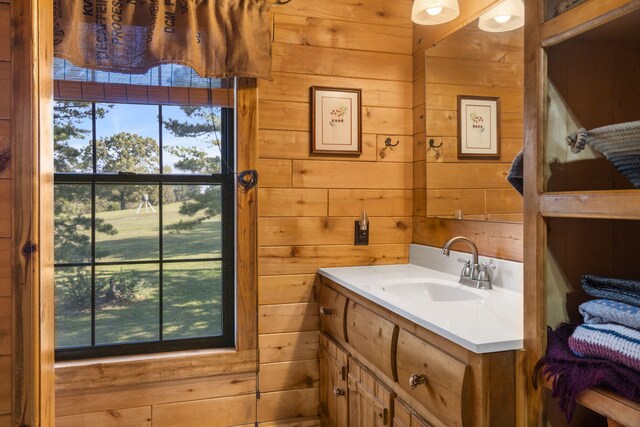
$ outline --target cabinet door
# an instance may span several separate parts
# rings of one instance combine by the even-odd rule
[[[393,427],[433,427],[421,417],[407,404],[400,399],[396,398],[394,401],[394,410]]]
[[[349,364],[348,386],[349,394],[349,419],[350,427],[377,427],[390,426],[392,419],[392,400],[395,394],[369,371],[357,361],[354,359],[350,359]]]
[[[332,340],[322,332],[320,338],[319,360],[320,378],[320,415],[323,426],[334,427],[344,427],[348,426],[348,407],[347,378],[348,354]]]

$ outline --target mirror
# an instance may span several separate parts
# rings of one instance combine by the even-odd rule
[[[426,127],[426,216],[432,217],[509,222],[523,222],[523,198],[506,180],[513,160],[523,146],[524,57],[523,53],[524,35],[523,28],[507,32],[493,33],[480,30],[476,20],[426,50],[425,67]],[[465,119],[458,124],[459,115]],[[486,155],[479,158],[478,153]]]

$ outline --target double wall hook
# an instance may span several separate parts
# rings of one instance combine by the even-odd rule
[[[389,137],[387,137],[385,141],[385,147],[380,150],[380,157],[383,158],[385,157],[385,153],[384,152],[387,148],[391,147],[392,148],[398,146],[400,143],[399,139],[395,144],[392,143],[392,139]]]
[[[432,137],[428,142],[429,147],[428,145],[427,151],[429,151],[433,149],[435,152],[435,159],[437,160],[442,156],[440,148],[443,146],[443,142],[442,142],[438,145],[435,144],[435,141]]]

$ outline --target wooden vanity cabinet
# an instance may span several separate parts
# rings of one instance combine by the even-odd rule
[[[394,410],[393,427],[431,427],[433,426],[417,414],[410,406],[397,397],[394,401]]]
[[[364,427],[379,426],[418,427],[428,426],[439,427],[487,427],[516,425],[515,412],[515,351],[479,354],[474,353],[380,306],[322,276],[319,297],[320,306],[331,306],[331,315],[321,316],[320,361],[320,403],[321,419],[324,426]],[[345,386],[346,379],[346,395],[341,392]],[[334,394],[336,387],[341,390]]]
[[[347,426],[348,420],[348,385],[347,380],[348,364],[349,354],[324,333],[320,333],[319,342],[320,401],[320,417],[323,426],[334,427],[340,427]]]
[[[372,373],[353,357],[349,362],[348,384],[349,396],[349,427],[378,427],[391,426],[393,414],[393,406],[394,392]]]

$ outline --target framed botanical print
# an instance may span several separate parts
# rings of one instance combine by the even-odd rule
[[[360,155],[362,151],[361,132],[361,89],[347,89],[311,86],[311,154],[337,154]]]
[[[501,154],[500,149],[500,98],[494,97],[464,96],[458,95],[458,159],[499,159]]]

